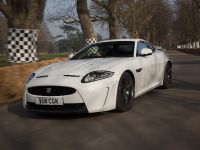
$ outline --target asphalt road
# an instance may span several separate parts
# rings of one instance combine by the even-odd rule
[[[169,55],[173,63],[173,74],[174,78],[172,88],[167,90],[161,89],[156,89],[138,98],[137,98],[131,111],[124,113],[108,112],[96,114],[82,115],[38,115],[24,112],[20,101],[11,103],[0,107],[0,150],[20,150],[24,149],[31,150],[48,149],[46,150],[77,149],[90,149],[92,150],[97,149],[134,150],[200,150],[200,57],[197,55],[174,51],[169,51]]]

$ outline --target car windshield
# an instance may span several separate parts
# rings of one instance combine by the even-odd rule
[[[104,42],[100,43],[92,44],[88,46],[87,46],[81,50],[73,57],[72,56],[72,60],[79,59],[97,58],[114,57],[133,57],[134,48],[134,44],[135,45],[133,41],[119,41],[115,42]]]

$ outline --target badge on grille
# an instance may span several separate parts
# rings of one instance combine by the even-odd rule
[[[47,88],[46,91],[49,95],[50,94],[52,90],[52,88]]]

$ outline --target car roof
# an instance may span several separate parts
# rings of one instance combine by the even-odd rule
[[[113,39],[111,40],[106,40],[95,42],[97,43],[110,42],[117,42],[120,41],[118,42],[123,41],[132,41],[136,42],[141,41],[146,41],[142,39]]]

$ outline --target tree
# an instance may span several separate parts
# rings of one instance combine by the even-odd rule
[[[148,40],[155,44],[161,44],[165,39],[165,38],[169,31],[170,20],[171,16],[171,10],[166,1],[162,0],[125,0],[123,1],[124,5],[121,4],[120,15],[120,20],[123,26],[127,31],[130,37],[133,38],[140,38]]]
[[[37,47],[38,52],[43,53],[47,53],[45,52],[51,53],[53,53],[57,52],[57,49],[55,40],[52,36],[48,28],[44,22],[43,22],[40,27],[40,28],[38,36]]]
[[[77,11],[81,26],[85,39],[95,39],[93,38],[97,39],[96,38],[93,28],[92,23],[90,19],[88,10],[87,5],[87,0],[77,0]]]
[[[147,40],[149,40],[155,43],[162,43],[160,42],[165,40],[164,39],[169,30],[169,25],[171,14],[171,10],[166,1],[162,0],[92,0],[93,4],[91,8],[90,9],[91,14],[90,12],[92,18],[96,17],[98,20],[102,19],[102,21],[106,21],[108,23],[110,35],[110,38],[120,38],[120,34],[124,32],[125,29],[129,35],[129,37],[134,38],[143,38]]]
[[[135,38],[143,38],[147,39],[147,35],[143,33],[145,32],[144,31],[148,22],[152,19],[153,13],[153,9],[148,5],[150,5],[148,0],[144,0],[136,1],[128,0],[125,4],[125,5],[120,17],[121,17],[123,24],[124,28],[126,28],[128,32],[130,37]]]
[[[87,1],[86,0],[80,1],[82,0],[79,0],[74,4],[71,3],[75,2],[71,0],[70,2],[65,2],[69,5],[71,5],[68,8],[63,11],[63,8],[60,12],[59,10],[56,15],[54,14],[50,14],[49,21],[52,21],[63,20],[63,23],[67,25],[78,26],[76,25],[81,25],[82,30],[88,30],[87,32],[91,34],[92,34],[92,23],[95,22],[109,22],[110,36],[110,38],[118,38],[118,33],[119,29],[117,16],[115,15],[117,11],[118,7],[116,7],[119,0],[109,0],[110,1],[104,0],[92,0],[93,2],[92,6],[90,7],[89,12],[87,6]],[[84,18],[83,21],[87,22],[91,22],[87,25],[81,21],[80,16],[81,12],[79,11],[78,10],[80,7],[79,8],[77,7],[81,5],[85,7],[80,8],[85,10],[85,16],[89,16],[85,18],[87,19],[85,20]],[[78,17],[75,13],[74,13],[74,8],[77,8]],[[83,31],[83,32],[85,36],[85,31]],[[90,37],[94,37],[94,33],[93,32],[93,36]],[[90,28],[87,27],[91,26],[90,27]],[[87,34],[86,37],[88,36]]]
[[[93,1],[93,5],[92,9],[93,15],[91,17],[95,20],[94,18],[96,18],[97,21],[107,21],[109,27],[110,39],[114,39],[119,38],[120,27],[119,16],[120,5],[122,1],[120,0],[109,0],[105,1],[97,0],[91,0]]]
[[[87,22],[89,21],[104,25],[105,22],[109,26],[110,39],[121,38],[124,33],[128,33],[130,38],[143,38],[152,42],[156,44],[160,44],[165,40],[167,35],[170,30],[169,27],[172,16],[171,9],[166,0],[91,0],[92,2],[89,9],[89,12],[87,11],[84,13],[88,15],[87,19],[83,19]],[[64,18],[60,17],[55,17],[53,18],[63,19],[65,24],[73,25],[72,24],[80,23],[80,19],[73,13],[74,4],[64,13],[61,13]],[[81,3],[86,3],[85,0]],[[77,7],[79,1],[77,1]],[[83,25],[87,25],[84,22]],[[82,30],[83,28],[81,24]]]
[[[161,45],[167,41],[169,44],[169,40],[167,37],[170,33],[171,23],[172,19],[171,19],[173,15],[172,12],[171,8],[169,3],[163,0],[154,0],[151,2],[151,6],[153,9],[153,13],[152,17],[147,24],[147,27],[149,36],[147,39],[148,40],[155,44]]]
[[[22,28],[31,28],[35,29],[39,28],[40,25],[43,18],[43,13],[46,0],[3,0],[5,1],[0,1],[0,9],[6,17],[8,19],[8,23],[9,27]]]
[[[90,39],[96,39],[96,35],[95,35],[91,19],[89,14],[87,0],[70,0],[66,1],[62,0],[60,2],[63,6],[61,9],[59,6],[57,13],[55,14],[49,14],[49,16],[48,20],[51,22],[58,21],[62,20],[64,25],[65,26],[69,26],[77,28],[77,26],[81,26],[84,36],[85,40]]]
[[[79,50],[85,45],[83,33],[78,31],[77,30],[76,36],[75,38],[73,34],[71,38],[70,34],[69,37],[66,39],[61,39],[57,41],[58,49],[59,47],[59,52],[63,52],[74,53]]]
[[[200,14],[198,11],[196,3],[198,1],[192,0],[176,0],[176,7],[177,5],[176,11],[176,15],[175,17],[173,29],[175,37],[176,42],[180,44],[184,44],[197,41],[200,40],[200,28],[199,30],[200,22]]]
[[[194,0],[194,2],[197,8],[199,13],[200,13],[200,0]]]
[[[4,46],[6,42],[6,40],[5,40],[7,37],[7,20],[4,15],[0,12],[0,51],[1,55],[4,55]]]

